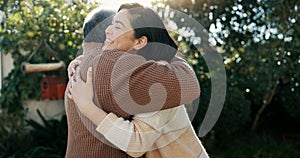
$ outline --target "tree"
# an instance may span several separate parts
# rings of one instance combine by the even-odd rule
[[[227,116],[241,116],[236,118],[224,117],[220,117],[219,122],[228,122],[227,127],[230,125],[240,128],[251,120],[252,122],[252,130],[255,130],[259,124],[260,119],[266,109],[271,103],[278,104],[288,111],[285,113],[295,118],[299,116],[299,102],[297,98],[300,96],[299,89],[299,84],[300,80],[299,73],[300,66],[299,39],[299,9],[300,1],[284,1],[262,0],[255,1],[247,0],[220,1],[218,0],[197,0],[189,1],[175,0],[171,1],[167,0],[163,2],[166,6],[161,8],[164,10],[169,7],[183,12],[189,15],[201,23],[206,30],[210,31],[208,35],[213,39],[211,44],[218,48],[222,49],[222,54],[227,72],[228,88],[224,109],[222,114],[231,113]],[[208,70],[204,68],[205,63],[197,51],[189,51],[189,58],[197,61],[194,67],[199,78],[202,88],[202,100],[209,100],[205,97],[210,97],[205,91],[209,92],[210,87],[205,85],[209,82],[203,74],[209,74]],[[189,47],[193,45],[193,38],[187,39]],[[179,25],[179,28],[184,28],[185,24],[184,22]],[[193,122],[197,127],[201,122]],[[220,123],[214,128],[218,131]],[[236,111],[228,112],[236,108]],[[189,28],[192,30],[198,28]],[[198,115],[204,115],[199,112]],[[251,104],[251,109],[248,108]],[[272,110],[272,107],[267,108]]]
[[[7,108],[8,112],[14,112],[22,109],[21,102],[22,99],[40,99],[39,83],[42,76],[46,74],[54,74],[65,75],[65,70],[58,72],[24,74],[21,70],[21,63],[25,61],[32,63],[52,63],[62,59],[66,65],[73,59],[75,58],[83,40],[82,26],[85,18],[88,12],[95,8],[97,4],[91,5],[87,5],[78,1],[75,1],[66,5],[64,0],[52,1],[47,0],[43,1],[38,0],[24,1],[19,1],[5,0],[1,5],[2,11],[5,13],[7,18],[3,26],[0,27],[1,39],[0,51],[5,54],[10,53],[14,60],[14,65],[15,67],[4,80],[0,100],[2,108]]]
[[[65,69],[61,71],[25,74],[21,69],[21,63],[25,61],[32,63],[52,63],[62,59],[66,65],[75,58],[83,40],[82,26],[87,13],[97,6],[97,4],[91,5],[87,5],[78,1],[75,1],[66,5],[64,0],[58,0],[54,1],[48,0],[30,0],[26,1],[16,0],[5,0],[0,2],[1,11],[5,13],[6,17],[6,21],[0,26],[0,52],[12,55],[14,62],[14,68],[4,80],[1,91],[0,102],[1,113],[0,114],[0,133],[1,137],[0,146],[0,157],[63,157],[65,153],[66,141],[67,137],[66,120],[65,115],[61,121],[43,119],[45,126],[40,125],[32,120],[26,122],[25,118],[26,110],[23,109],[22,100],[31,99],[40,99],[40,80],[43,75],[65,75]],[[28,125],[33,128],[30,135],[28,131]],[[55,141],[53,136],[58,137]]]

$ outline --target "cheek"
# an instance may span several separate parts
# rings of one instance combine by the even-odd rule
[[[129,48],[130,46],[129,42],[128,44],[128,39],[121,37],[117,38],[114,42],[114,44],[115,48],[123,51],[128,51],[126,50],[131,49]]]
[[[114,47],[119,50],[123,51],[127,51],[126,44],[127,43],[116,41],[114,43]]]

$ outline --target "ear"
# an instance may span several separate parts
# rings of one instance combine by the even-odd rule
[[[138,50],[146,46],[148,42],[148,38],[145,36],[143,36],[137,39],[135,40],[137,40],[136,44],[133,48],[136,50]]]

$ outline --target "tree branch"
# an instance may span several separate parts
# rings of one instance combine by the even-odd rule
[[[267,98],[266,102],[264,102],[262,106],[260,108],[256,114],[254,121],[252,125],[252,126],[251,130],[254,131],[257,127],[258,122],[260,118],[260,116],[265,109],[271,102],[276,92],[278,85],[276,82],[275,85]]]
[[[52,49],[48,44],[45,39],[44,41],[43,39],[43,42],[47,51],[48,52],[52,54],[56,60],[58,60],[60,59],[56,56],[57,52]]]

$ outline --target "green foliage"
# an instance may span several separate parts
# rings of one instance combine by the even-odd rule
[[[226,51],[225,58],[231,70],[230,78],[237,82],[233,85],[238,87],[243,91],[247,91],[246,97],[251,101],[254,124],[257,120],[263,110],[279,95],[279,89],[291,89],[280,95],[281,98],[290,97],[291,90],[295,85],[286,83],[298,83],[300,80],[298,70],[300,68],[299,55],[299,50],[295,48],[299,34],[295,36],[295,32],[299,26],[298,19],[300,10],[295,6],[299,5],[299,1],[277,1],[266,0],[259,2],[252,1],[242,2],[237,1],[231,8],[220,15],[222,26],[221,30],[228,30],[229,34],[224,31],[219,32],[219,36],[224,42],[223,46]],[[298,103],[286,101],[290,103],[282,103],[281,106],[285,106],[289,104],[297,105]]]
[[[38,99],[40,98],[40,91],[36,90],[41,88],[40,87],[40,81],[42,74],[36,73],[38,74],[25,74],[22,72],[20,67],[17,67],[11,71],[8,76],[3,81],[3,86],[1,90],[1,94],[2,93],[0,98],[1,108],[6,108],[8,113],[19,112],[21,112],[23,109],[21,102],[22,99],[27,99],[31,98]],[[31,87],[33,87],[37,88],[35,89]]]
[[[25,152],[30,149],[31,143],[33,139],[29,134],[28,136],[27,130],[25,124],[24,117],[21,115],[0,113],[0,136],[1,134],[0,141],[0,157],[19,157]],[[26,142],[26,145],[24,145],[24,142]]]
[[[51,158],[55,157],[60,158],[64,157],[65,152],[66,148],[67,138],[67,126],[66,115],[62,116],[61,120],[47,120],[37,111],[40,117],[43,121],[43,125],[33,120],[29,120],[25,121],[24,116],[19,114],[8,114],[2,113],[0,116],[0,136],[1,134],[0,143],[0,157],[19,157],[38,158],[43,157],[47,158]]]
[[[219,137],[231,135],[241,130],[241,129],[245,129],[247,124],[250,120],[250,101],[247,100],[242,92],[237,88],[235,88],[229,87],[229,88],[226,95],[226,102],[223,108],[223,111],[214,129]],[[239,99],[239,102],[235,101]]]
[[[282,87],[279,91],[276,97],[275,96],[275,101],[280,105],[281,105],[284,110],[282,113],[286,113],[297,122],[300,123],[300,99],[299,101],[300,95],[300,89],[287,86],[286,87]],[[288,94],[290,95],[285,95]],[[282,97],[283,96],[285,97]]]
[[[63,115],[60,121],[56,120],[47,120],[43,117],[39,111],[37,111],[39,115],[43,122],[43,124],[42,125],[37,122],[34,120],[28,120],[27,122],[29,126],[33,128],[30,132],[30,135],[32,135],[35,141],[34,142],[35,148],[31,149],[32,150],[26,154],[34,155],[39,154],[37,157],[42,157],[46,156],[51,153],[56,155],[56,157],[64,157],[66,149],[67,143],[67,122],[66,115]],[[45,154],[44,156],[40,155],[40,154]],[[52,156],[49,157],[53,157],[53,154]]]
[[[39,73],[23,74],[20,67],[22,62],[37,63],[51,63],[63,60],[67,66],[72,59],[75,58],[83,40],[82,28],[85,17],[97,4],[90,6],[78,1],[76,1],[70,4],[66,4],[64,0],[53,1],[47,0],[42,1],[38,0],[26,1],[17,1],[9,0],[1,4],[0,5],[7,17],[6,21],[3,26],[0,26],[1,37],[0,40],[0,51],[6,54],[10,53],[14,60],[14,68],[4,80],[2,85],[0,101],[1,108],[7,108],[8,112],[12,112],[22,110],[21,100],[32,99],[40,99],[40,80],[43,75],[66,75],[65,70],[60,71]]]
[[[300,153],[298,149],[300,144],[290,139],[279,139],[267,133],[255,134],[250,134],[246,132],[241,136],[236,136],[232,138],[226,142],[219,142],[219,145],[222,146],[219,150],[214,150],[210,156],[216,158],[226,158],[230,157],[235,158],[266,158],[264,157],[271,158],[298,158],[300,155]],[[299,140],[299,136],[294,138]]]
[[[53,149],[48,147],[41,146],[37,146],[32,148],[23,155],[23,157],[30,158],[39,158],[43,157],[44,158],[61,158],[64,157],[58,154],[55,153],[57,152]]]
[[[14,62],[14,68],[3,81],[2,86],[0,100],[0,108],[3,109],[0,115],[0,143],[0,157],[64,157],[66,145],[67,131],[66,119],[64,115],[61,121],[43,119],[45,125],[41,125],[30,119],[26,124],[22,100],[31,99],[40,99],[40,80],[43,75],[66,75],[65,70],[52,72],[36,73],[26,74],[21,71],[21,62],[38,63],[52,63],[61,60],[67,65],[71,60],[75,58],[83,40],[82,26],[87,13],[94,9],[98,4],[88,5],[79,1],[75,1],[70,4],[66,4],[65,0],[58,0],[54,1],[48,0],[35,0],[25,1],[5,0],[0,2],[0,7],[6,16],[6,21],[0,25],[0,49],[1,53],[12,55]],[[31,127],[33,130],[28,131]]]
[[[300,63],[299,42],[300,33],[299,28],[300,8],[299,10],[300,1],[278,1],[268,0],[254,1],[244,0],[222,1],[216,0],[212,1],[204,0],[187,1],[177,0],[164,0],[165,7],[161,7],[160,11],[164,12],[166,6],[183,12],[189,15],[200,23],[206,30],[213,31],[208,34],[213,40],[212,44],[221,49],[227,75],[228,83],[227,81],[228,92],[222,114],[215,128],[216,134],[220,133],[231,133],[240,129],[252,121],[252,127],[255,129],[261,117],[265,117],[263,111],[267,109],[272,111],[272,107],[271,103],[280,104],[293,118],[299,118],[299,102],[297,101],[299,96],[300,70]],[[202,90],[202,95],[200,101],[200,107],[204,108],[209,102],[210,85],[204,82],[210,82],[209,77],[210,72],[205,67],[205,63],[201,57],[201,53],[194,51],[193,44],[193,38],[180,40],[178,45],[183,45],[189,53],[187,57],[193,64],[200,81]],[[180,19],[176,21],[179,29],[192,30],[196,28],[185,28],[186,24],[184,20]],[[196,118],[202,118],[204,112],[198,111]],[[199,126],[202,122],[194,122],[202,119],[194,119],[193,124]],[[226,125],[231,128],[222,128]],[[204,47],[201,51],[206,51]]]

